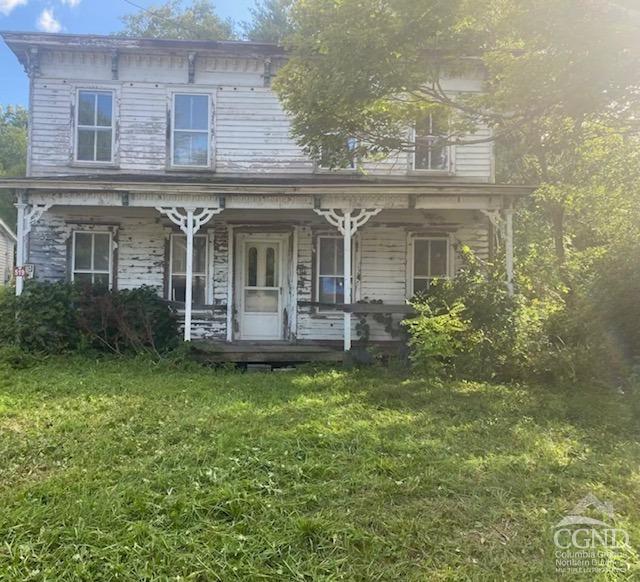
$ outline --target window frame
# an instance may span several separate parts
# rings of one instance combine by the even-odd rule
[[[173,251],[174,239],[178,237],[185,239],[186,244],[186,235],[179,232],[170,233],[169,242],[169,252],[167,284],[167,300],[174,301],[172,298],[173,292],[173,276],[182,276],[186,278],[186,273],[173,273]],[[205,306],[209,300],[210,283],[209,278],[209,236],[207,232],[202,234],[194,234],[194,239],[201,238],[205,238],[205,272],[192,271],[192,277],[204,277],[205,282],[204,293]]]
[[[432,281],[438,279],[448,279],[452,278],[452,270],[453,248],[452,241],[450,236],[438,236],[419,235],[411,237],[408,243],[409,249],[409,260],[407,261],[408,273],[407,290],[408,288],[407,298],[410,299],[415,296],[415,280],[418,279]],[[429,275],[416,277],[415,272],[415,245],[416,241],[434,241],[446,243],[446,276],[435,276]],[[428,269],[430,273],[430,263]],[[429,255],[429,264],[431,258]]]
[[[116,107],[117,93],[114,88],[100,87],[77,87],[75,92],[74,141],[74,146],[73,163],[83,165],[112,166],[116,164]],[[85,160],[79,159],[79,134],[81,129],[90,130],[95,134],[102,129],[104,129],[108,126],[95,126],[80,125],[79,114],[80,116],[80,94],[83,92],[96,94],[107,93],[111,94],[112,103],[111,126],[111,156],[110,160]],[[94,155],[97,154],[97,138],[94,143]]]
[[[338,248],[344,249],[344,237],[340,235],[327,232],[315,234],[313,240],[313,257],[314,262],[313,275],[314,279],[313,284],[313,288],[314,298],[316,302],[320,303],[320,239],[335,239],[341,242]],[[352,296],[354,301],[358,301],[359,291],[359,282],[357,279],[359,256],[359,239],[357,234],[352,238],[351,255],[351,278]],[[339,317],[343,315],[342,311],[336,311],[336,307],[324,307],[316,306],[315,311],[323,317],[335,315]],[[344,273],[339,277],[344,279]],[[325,277],[331,277],[329,274]]]
[[[416,168],[417,138],[417,128],[415,123],[411,130],[411,141],[413,145],[413,151],[410,157],[410,166],[411,172],[421,174],[425,173],[433,175],[451,175],[455,173],[455,146],[450,144],[445,146],[447,153],[447,167],[443,169],[437,168]],[[433,132],[433,114],[429,114],[429,120]],[[426,136],[436,137],[439,137],[433,134],[430,134]]]
[[[91,285],[95,285],[94,278],[95,275],[108,275],[108,290],[113,289],[114,243],[114,239],[113,232],[109,230],[100,230],[74,229],[72,235],[71,270],[70,268],[71,279],[72,283],[76,281],[76,274],[90,274],[92,277]],[[88,270],[86,269],[76,269],[75,262],[76,262],[77,234],[86,234],[91,235],[92,244],[91,249],[91,260],[92,268]],[[95,250],[95,235],[109,235],[109,264],[108,271],[100,270],[93,268],[95,260],[94,252]]]
[[[213,150],[212,142],[213,128],[213,122],[212,117],[214,109],[213,99],[211,94],[206,92],[185,90],[172,92],[170,96],[170,108],[169,149],[169,164],[170,168],[179,169],[196,170],[206,170],[212,168]],[[175,124],[176,106],[176,98],[179,96],[186,96],[193,97],[198,96],[207,98],[207,159],[204,165],[189,164],[189,165],[175,163],[175,132],[180,131],[192,133],[204,133],[204,130],[176,130]]]

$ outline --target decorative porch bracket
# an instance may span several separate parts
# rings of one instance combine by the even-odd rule
[[[514,252],[513,229],[513,209],[506,209],[502,211],[498,210],[484,210],[480,211],[489,219],[495,230],[496,234],[496,243],[499,243],[500,239],[504,240],[505,248],[505,256],[506,282],[510,296],[514,294]]]
[[[360,209],[356,212],[350,209],[323,209],[315,208],[314,210],[318,215],[322,216],[343,235],[344,245],[344,302],[351,305],[352,299],[351,262],[351,256],[352,238],[360,227],[364,226],[369,220],[381,212],[382,208],[370,209]],[[345,311],[344,316],[344,352],[351,350],[351,313]]]
[[[19,202],[15,205],[17,209],[17,233],[16,256],[16,295],[18,296],[22,294],[24,287],[24,282],[25,276],[24,269],[27,256],[27,241],[33,225],[37,223],[45,212],[51,208],[51,203],[30,205],[25,202]]]
[[[194,235],[199,231],[201,227],[212,219],[216,215],[222,212],[223,208],[207,208],[183,207],[184,212],[182,212],[176,207],[156,207],[157,211],[166,216],[183,231],[187,238],[186,261],[185,315],[184,330],[184,341],[191,341],[192,311],[193,285],[193,251]]]

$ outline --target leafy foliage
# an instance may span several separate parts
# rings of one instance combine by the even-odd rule
[[[465,308],[463,304],[457,303],[450,308],[439,312],[434,311],[429,304],[417,301],[413,304],[417,312],[417,316],[402,322],[408,330],[411,353],[410,357],[414,368],[432,377],[441,375],[447,366],[463,347],[462,339],[463,335],[468,329],[468,324],[461,318]]]
[[[140,12],[122,17],[124,29],[119,35],[131,37],[176,39],[189,40],[227,40],[235,38],[233,23],[218,16],[212,3],[207,0],[194,0],[185,8],[183,0],[169,0],[163,4],[151,7]]]
[[[111,291],[99,287],[79,286],[66,283],[43,283],[31,281],[26,285],[22,295],[18,298],[9,287],[0,291],[0,345],[16,345],[28,352],[53,354],[88,348],[119,354],[128,353],[150,353],[156,356],[177,345],[178,329],[175,315],[151,288],[143,287],[133,290]]]
[[[16,177],[23,176],[26,170],[27,142],[27,125],[28,115],[26,110],[21,107],[0,107],[0,176]],[[11,228],[15,223],[15,210],[11,193],[0,189],[0,216]]]
[[[253,8],[250,9],[251,17],[251,21],[243,24],[244,36],[251,41],[280,44],[292,33],[292,27],[290,13],[294,0],[258,0]]]

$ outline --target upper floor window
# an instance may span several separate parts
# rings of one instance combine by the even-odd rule
[[[417,238],[413,240],[412,247],[413,254],[412,263],[412,268],[411,295],[427,292],[435,279],[445,278],[450,275],[449,263],[450,249],[449,239],[445,238]]]
[[[172,141],[172,166],[208,167],[210,156],[210,99],[208,95],[192,94],[175,94],[173,106]]]
[[[448,134],[447,124],[440,118],[434,114],[430,114],[415,125],[414,137],[414,145],[415,149],[414,158],[414,170],[424,170],[446,172],[450,170],[450,160],[451,148],[446,143],[446,137]]]
[[[78,95],[76,149],[76,161],[109,163],[113,161],[114,139],[114,96],[112,91],[79,90]]]
[[[80,231],[73,231],[72,263],[73,267],[71,272],[72,280],[74,281],[109,287],[111,286],[112,274],[112,232]]]
[[[323,170],[336,169],[351,170],[355,170],[357,166],[357,156],[358,140],[354,137],[349,137],[343,141],[335,135],[336,139],[335,143],[327,143],[322,149],[318,167]]]

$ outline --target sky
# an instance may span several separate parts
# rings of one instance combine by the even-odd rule
[[[0,30],[13,31],[37,31],[88,34],[110,34],[123,28],[119,16],[139,11],[124,0],[0,0]],[[0,105],[28,105],[28,78],[12,52],[0,40]],[[219,0],[214,3],[220,16],[238,21],[248,20],[249,16],[249,8],[254,5],[254,0]],[[135,4],[145,7],[162,4],[164,0],[134,0]]]

